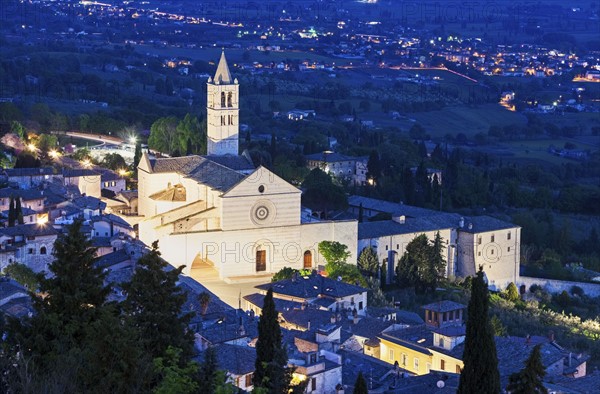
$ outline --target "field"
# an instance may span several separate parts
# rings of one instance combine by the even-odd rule
[[[526,124],[526,119],[524,115],[514,112],[509,111],[497,104],[484,104],[476,107],[458,106],[450,106],[438,111],[415,113],[409,115],[419,123],[424,126],[432,138],[441,138],[447,134],[454,134],[463,133],[469,138],[478,133],[483,133],[487,134],[490,126],[495,125],[502,126],[514,124]]]
[[[549,164],[560,165],[568,163],[578,163],[574,160],[553,155],[547,151],[548,147],[552,145],[558,148],[562,148],[567,142],[575,143],[577,149],[588,149],[593,150],[598,149],[593,146],[576,142],[570,139],[550,139],[503,142],[500,149],[495,152],[501,157],[506,155],[505,162],[514,162],[518,163],[531,162],[536,162],[539,164]]]

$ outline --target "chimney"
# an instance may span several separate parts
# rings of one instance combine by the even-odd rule
[[[357,324],[359,320],[358,315],[354,315],[353,318],[353,324]]]
[[[308,320],[307,327],[307,331],[310,331],[311,327],[311,322],[312,321]]]
[[[464,226],[464,217],[461,217],[459,220],[459,228],[463,228]]]
[[[394,221],[400,224],[404,224],[406,219],[405,215],[400,215],[393,217],[393,221]]]
[[[336,317],[334,313],[333,315],[331,315],[330,321],[331,323],[335,323],[336,321]]]
[[[471,223],[468,224],[468,229],[471,230],[473,229],[473,224]]]

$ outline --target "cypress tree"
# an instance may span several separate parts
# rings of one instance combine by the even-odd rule
[[[208,347],[204,354],[204,360],[200,366],[199,373],[199,379],[200,387],[202,387],[204,392],[211,394],[214,393],[218,382],[218,366],[216,349],[213,347]]]
[[[361,202],[359,206],[358,221],[360,223],[362,223],[364,219],[364,209],[362,204]]]
[[[370,246],[363,249],[358,259],[357,265],[360,270],[364,273],[370,276],[374,276],[378,274],[377,273],[379,266],[378,258],[376,252]]]
[[[24,224],[23,212],[22,211],[21,201],[20,197],[17,197],[15,200],[15,210],[16,220],[18,223],[19,224]]]
[[[493,332],[488,313],[489,305],[487,285],[484,280],[482,266],[472,281],[472,290],[467,313],[466,334],[463,358],[464,367],[460,377],[458,394],[475,394],[486,393],[491,394],[500,393],[500,381],[497,355]]]
[[[16,220],[15,204],[14,197],[10,196],[9,204],[8,221],[8,226],[10,227],[14,227]]]
[[[187,358],[191,357],[193,348],[193,340],[192,333],[187,330],[187,324],[191,316],[188,314],[182,315],[181,310],[187,296],[176,284],[183,267],[166,271],[167,263],[161,258],[158,249],[158,240],[152,244],[152,250],[138,260],[135,272],[130,282],[123,286],[127,294],[127,298],[124,302],[124,309],[131,317],[132,323],[138,330],[143,348],[151,358],[164,357],[166,351],[169,346],[182,350],[182,357]]]
[[[363,376],[362,372],[359,372],[358,376],[355,382],[353,393],[354,394],[368,394],[368,388],[367,383]]]
[[[540,345],[536,345],[533,349],[525,364],[524,368],[520,371],[511,375],[509,378],[509,384],[506,389],[512,393],[510,394],[545,394],[549,391],[543,386],[543,378],[546,374],[545,368],[541,360]]]
[[[136,141],[134,157],[132,169],[135,172],[137,172],[137,167],[141,158],[142,154],[142,150],[141,141],[137,140],[139,141]]]
[[[435,291],[436,288],[441,279],[445,276],[446,261],[443,254],[444,249],[445,249],[442,238],[438,230],[432,243],[431,254],[431,258],[429,259],[428,276],[427,274],[428,280],[427,280],[430,291]]]
[[[272,288],[270,288],[265,296],[262,311],[258,325],[258,339],[256,343],[256,349],[257,357],[255,363],[255,371],[253,377],[253,383],[255,388],[263,388],[268,394],[283,394],[288,393],[290,387],[291,375],[291,371],[287,367],[287,353],[285,349],[282,345],[282,338],[281,331],[278,320],[278,313],[275,307]]]

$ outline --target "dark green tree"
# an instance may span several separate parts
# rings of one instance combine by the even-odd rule
[[[374,249],[370,247],[367,247],[362,250],[357,263],[359,269],[370,276],[374,276],[378,274],[377,273],[379,268],[379,264],[377,254]]]
[[[354,388],[353,390],[353,394],[368,394],[368,388],[367,383],[361,371],[359,373],[355,382]]]
[[[181,153],[196,154],[206,154],[206,134],[203,130],[198,118],[188,113],[178,124],[176,129],[177,135],[177,148]]]
[[[358,221],[360,223],[362,223],[364,219],[364,209],[362,204],[361,202],[359,206]]]
[[[136,142],[135,149],[133,164],[132,169],[135,172],[137,172],[137,167],[139,163],[142,156],[142,148],[141,141],[137,140]]]
[[[440,280],[444,277],[445,269],[445,260],[442,253],[444,248],[442,239],[438,232],[432,243],[430,242],[425,234],[417,235],[407,246],[404,254],[400,259],[396,269],[396,280],[399,285],[403,287],[414,287],[417,292],[422,293],[429,290],[435,290]]]
[[[102,166],[110,169],[116,171],[126,169],[127,165],[123,157],[117,153],[109,153],[104,156],[102,163],[101,162]]]
[[[21,198],[19,197],[18,196],[15,200],[15,210],[16,220],[18,224],[24,224],[23,209],[22,211]]]
[[[543,383],[543,378],[546,374],[545,368],[541,359],[540,345],[536,345],[533,349],[525,364],[524,368],[520,371],[511,375],[509,378],[509,384],[506,389],[512,394],[546,394],[548,392]]]
[[[191,394],[200,392],[198,383],[193,379],[198,370],[198,364],[190,360],[181,367],[181,350],[170,346],[166,350],[164,356],[154,359],[154,367],[155,371],[160,377],[160,382],[152,392],[156,394],[168,394],[172,393]],[[214,386],[202,386],[201,392],[209,394],[214,393]]]
[[[258,325],[258,339],[256,343],[256,350],[257,356],[255,364],[255,371],[253,377],[253,383],[255,388],[261,388],[270,394],[287,394],[290,388],[291,376],[292,371],[287,366],[287,352],[282,343],[282,335],[278,320],[278,315],[273,298],[273,290],[270,288],[265,296],[262,311]]]
[[[180,142],[178,138],[178,133],[177,128],[179,123],[176,117],[168,117],[164,118],[160,118],[152,124],[148,144],[149,147],[163,153],[171,154],[180,148]]]
[[[516,286],[512,281],[507,287],[506,292],[506,296],[509,301],[515,302],[519,300],[520,296],[518,290]]]
[[[22,285],[26,287],[29,291],[35,292],[39,285],[38,276],[32,269],[25,265],[16,262],[12,262],[5,267],[3,274],[13,279]]]
[[[426,280],[431,291],[435,291],[440,281],[445,277],[446,265],[446,261],[444,257],[444,250],[445,248],[443,240],[439,231],[437,231],[431,246],[431,256],[429,260],[428,269],[426,273]]]
[[[366,173],[367,178],[373,180],[374,184],[378,184],[379,178],[380,180],[382,170],[379,155],[376,150],[372,150],[369,157],[367,164],[367,175]]]
[[[342,209],[347,206],[347,197],[343,189],[333,183],[330,175],[318,168],[314,168],[307,176],[302,184],[304,191],[302,194],[302,204],[314,210],[323,212],[324,217],[327,217],[327,212],[331,210]]]
[[[484,274],[481,266],[472,283],[471,298],[469,302],[467,314],[466,331],[463,359],[464,368],[461,373],[457,394],[500,393],[500,381],[497,354],[492,327],[490,323],[489,312],[488,287],[484,280]]]
[[[335,241],[321,241],[318,245],[318,250],[325,260],[327,264],[340,263],[345,263],[351,254],[347,246],[339,242]]]
[[[166,351],[169,346],[182,350],[181,356],[185,360],[192,356],[193,340],[192,333],[187,330],[187,324],[191,316],[187,314],[182,314],[182,306],[186,299],[186,294],[176,285],[183,266],[176,269],[166,270],[167,264],[160,256],[158,249],[158,240],[152,244],[152,250],[138,260],[135,272],[130,282],[125,284],[124,288],[127,293],[127,298],[124,302],[124,310],[132,319],[132,323],[136,328],[140,336],[139,340],[146,353],[153,359],[159,357],[164,357]]]
[[[15,199],[12,195],[9,200],[8,224],[9,227],[14,227],[15,224],[17,220],[17,217],[15,205]]]
[[[14,362],[13,392],[87,392],[92,393],[115,392],[139,392],[148,360],[139,348],[137,337],[116,304],[105,302],[110,289],[104,286],[105,273],[94,265],[96,250],[81,231],[81,221],[76,221],[54,244],[54,260],[49,266],[52,277],[37,275],[40,292],[32,295],[35,315],[13,323],[8,333],[5,350],[10,354],[18,355]]]
[[[199,371],[199,379],[200,387],[202,387],[204,392],[213,394],[217,385],[218,369],[217,355],[217,351],[213,346],[208,347],[204,353],[204,357],[203,361],[200,366]]]

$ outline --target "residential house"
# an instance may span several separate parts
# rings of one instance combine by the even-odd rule
[[[0,312],[8,316],[15,318],[21,318],[32,315],[34,311],[29,291],[35,289],[28,289],[15,281],[5,276],[0,276]]]
[[[136,237],[132,227],[124,220],[118,216],[113,214],[101,214],[103,215],[93,216],[90,219],[90,223],[93,229],[92,237],[112,237],[118,234],[125,234],[131,237]]]
[[[307,163],[307,167],[311,170],[315,168],[319,168],[333,176],[341,182],[359,186],[365,185],[367,181],[367,167],[368,157],[356,157],[339,154],[331,151],[323,151],[325,152],[308,155],[306,157]]]
[[[83,195],[99,198],[101,197],[101,174],[95,170],[89,169],[65,169],[63,172],[63,177],[65,186],[70,185],[78,186],[79,192]]]
[[[10,208],[10,202],[11,198],[20,198],[22,208],[27,208],[36,212],[40,213],[45,211],[45,199],[44,192],[36,189],[25,189],[3,188],[0,191],[0,211],[8,211]]]
[[[227,381],[231,383],[240,389],[249,392],[253,390],[253,374],[255,370],[256,352],[255,347],[233,345],[229,344],[220,344],[215,347],[217,358],[217,362],[219,369],[226,371],[227,375]]]
[[[126,190],[126,179],[115,172],[108,170],[104,170],[101,174],[101,189],[109,190],[116,194],[117,193],[121,192]]]
[[[286,279],[272,283],[255,286],[263,296],[272,287],[274,299],[278,299],[290,301],[308,305],[319,305],[325,302],[326,308],[323,312],[331,314],[331,312],[348,311],[354,314],[361,315],[365,315],[367,304],[367,289],[362,287],[342,282],[343,281],[328,278],[314,272],[309,275],[304,276],[296,275],[290,279]],[[250,305],[248,309],[253,309]]]
[[[8,264],[14,261],[17,261],[28,266],[36,272],[47,271],[48,264],[53,261],[53,246],[59,232],[50,225],[27,224],[4,228],[0,228],[0,248],[4,248],[8,250],[13,250],[12,255],[7,253],[0,253],[0,257],[4,260],[0,262],[0,268],[3,269]]]
[[[43,182],[51,180],[55,175],[52,167],[40,167],[38,168],[18,168],[4,169],[2,173],[7,177],[9,185],[14,184],[23,189],[29,189],[35,186],[42,184]]]

